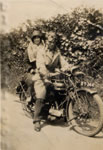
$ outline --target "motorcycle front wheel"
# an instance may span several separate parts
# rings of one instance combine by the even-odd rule
[[[77,133],[90,137],[94,136],[100,132],[102,130],[103,126],[103,104],[102,100],[98,94],[92,94],[88,92],[84,91],[79,91],[77,94],[78,96],[79,97],[74,100],[71,100],[69,104],[68,103],[67,111],[67,115],[71,121],[73,128]]]

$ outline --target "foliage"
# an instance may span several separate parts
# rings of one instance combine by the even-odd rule
[[[44,34],[49,31],[53,31],[58,33],[59,37],[58,47],[60,48],[62,54],[65,56],[69,63],[78,64],[80,65],[83,70],[91,75],[96,78],[98,74],[103,77],[103,13],[93,8],[75,8],[71,14],[65,14],[61,15],[59,14],[55,17],[51,18],[48,20],[39,19],[35,21],[28,20],[19,27],[4,35],[0,34],[0,46],[1,44],[0,50],[2,50],[1,55],[2,61],[1,59],[2,69],[2,78],[7,76],[8,81],[7,84],[8,84],[10,88],[14,88],[16,84],[28,68],[29,66],[28,60],[26,54],[26,50],[28,46],[29,42],[29,38],[31,38],[32,33],[35,28],[42,31],[43,35]]]

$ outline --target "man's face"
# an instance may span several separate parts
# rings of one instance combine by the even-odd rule
[[[47,39],[48,48],[51,50],[55,50],[56,42],[56,38],[54,37],[56,37],[55,33],[51,32],[48,34],[48,41]]]
[[[50,32],[48,35],[48,41],[50,42],[54,42],[55,40],[56,35],[55,34],[54,32]]]
[[[33,43],[37,45],[39,45],[41,40],[40,41],[40,37],[36,37],[33,39]]]

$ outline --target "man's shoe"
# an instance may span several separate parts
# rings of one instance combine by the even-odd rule
[[[40,122],[35,122],[34,126],[34,130],[38,132],[41,130]]]

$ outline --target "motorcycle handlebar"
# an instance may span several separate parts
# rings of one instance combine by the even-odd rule
[[[70,77],[71,73],[70,72],[68,73],[63,72],[65,71],[59,70],[54,73],[51,73],[50,77],[54,77],[54,76],[62,74],[67,76]]]

